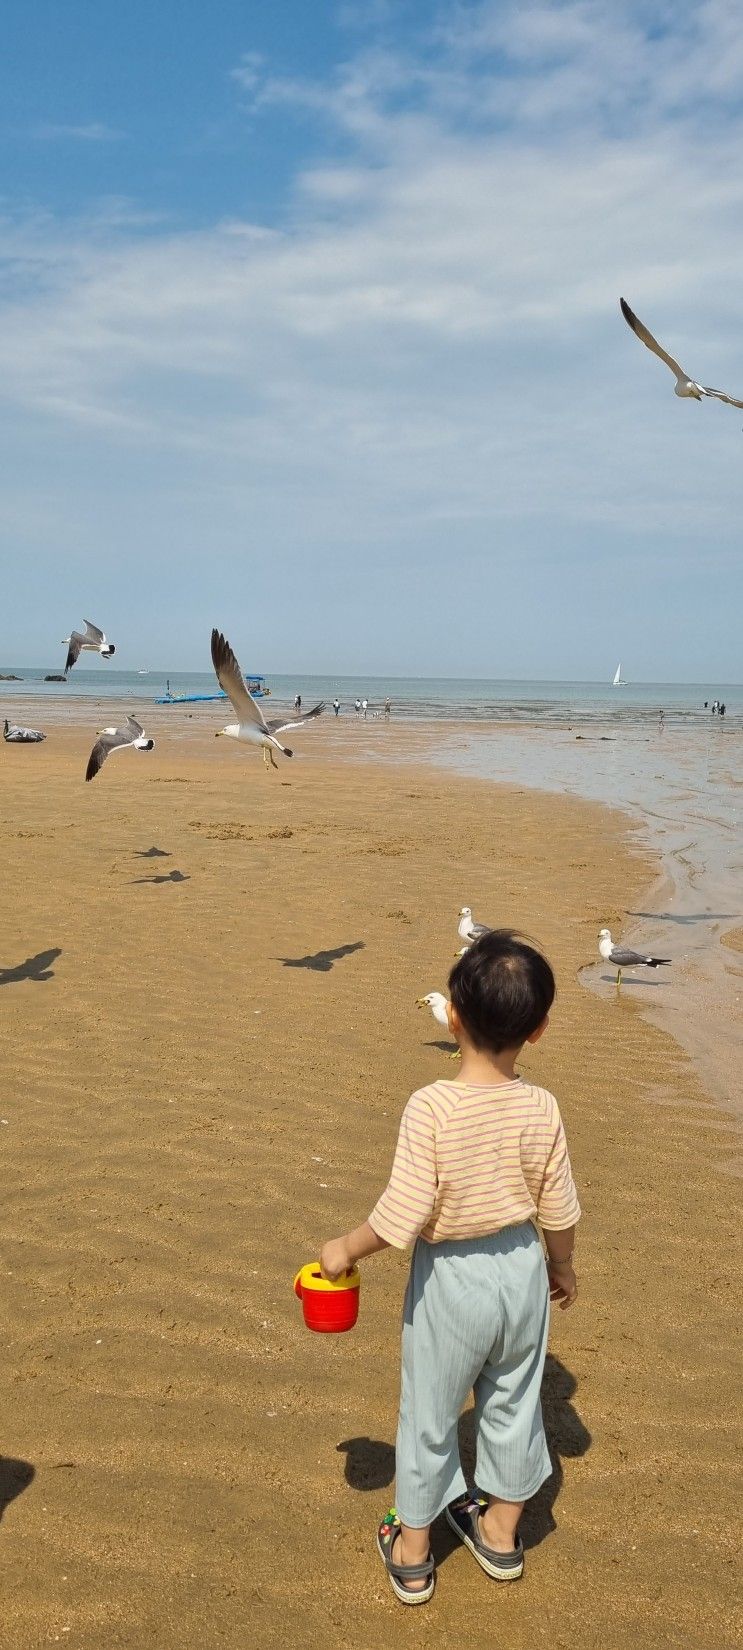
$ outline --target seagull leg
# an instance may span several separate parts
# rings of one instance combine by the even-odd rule
[[[270,760],[272,767],[278,771],[278,765],[275,759],[272,748],[268,746],[268,752]]]
[[[622,974],[621,968],[618,968],[617,978],[616,983],[617,989],[619,990],[621,982],[621,972]]]

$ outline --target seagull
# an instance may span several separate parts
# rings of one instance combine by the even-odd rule
[[[216,737],[223,735],[262,746],[264,765],[278,768],[273,753],[274,747],[288,757],[293,757],[293,750],[281,744],[277,736],[282,732],[301,727],[305,722],[320,715],[326,706],[321,701],[309,711],[291,720],[276,718],[266,720],[258,704],[251,695],[245,684],[239,664],[228,642],[218,630],[212,629],[211,650],[213,664],[220,686],[229,697],[238,719],[237,723],[231,724],[218,731]]]
[[[103,631],[89,621],[85,620],[85,634],[73,630],[69,637],[65,639],[68,651],[65,667],[65,675],[73,667],[83,650],[97,651],[104,659],[109,659],[115,652],[115,644],[109,643]]]
[[[667,365],[676,377],[675,394],[682,398],[691,398],[701,401],[703,397],[711,397],[738,408],[743,408],[743,400],[736,399],[723,392],[701,384],[689,378],[677,361],[665,351],[628,305],[624,298],[620,298],[620,304],[623,315],[628,324],[641,341]]]
[[[7,742],[33,743],[45,740],[46,736],[43,732],[25,727],[10,724],[5,718],[3,738]]]
[[[618,967],[616,986],[620,985],[622,969],[638,966],[646,966],[652,968],[670,964],[672,960],[640,953],[625,947],[614,945],[610,931],[605,927],[599,934],[599,952],[603,960]]]
[[[92,780],[99,771],[109,754],[117,750],[132,747],[138,750],[151,751],[154,747],[154,740],[147,737],[141,724],[133,717],[127,716],[125,724],[119,728],[112,727],[99,730],[99,736],[90,756],[85,777],[87,782]]]
[[[472,916],[472,910],[468,907],[463,907],[459,913],[459,922],[457,931],[460,938],[466,942],[466,948],[487,933],[492,931],[488,925],[474,922]]]
[[[418,1007],[429,1007],[436,1022],[447,1030],[451,1037],[451,1030],[447,1013],[448,999],[440,992],[432,992],[423,997],[415,1000]],[[447,1057],[453,1059],[460,1058],[460,1051],[458,1048]]]

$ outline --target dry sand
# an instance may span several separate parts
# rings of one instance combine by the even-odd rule
[[[740,1379],[734,1336],[740,1266],[734,1124],[705,1097],[687,1058],[626,999],[604,1003],[579,987],[576,971],[593,955],[599,918],[615,927],[653,873],[628,847],[626,822],[589,805],[423,773],[326,760],[336,729],[305,735],[302,758],[267,777],[257,754],[238,752],[197,729],[187,741],[113,759],[92,786],[82,784],[90,737],[69,728],[41,746],[0,750],[2,1145],[4,1151],[2,1521],[5,1641],[19,1650],[57,1642],[90,1650],[210,1647],[458,1646],[664,1646],[716,1650],[734,1644],[734,1419]],[[443,1530],[437,1531],[438,1593],[426,1609],[405,1612],[393,1599],[374,1549],[374,1524],[392,1500],[399,1313],[407,1260],[391,1252],[365,1265],[358,1329],[338,1339],[305,1332],[291,1277],[327,1237],[365,1217],[386,1177],[400,1111],[411,1089],[449,1069],[416,995],[444,985],[455,947],[455,913],[464,901],[482,918],[517,923],[543,941],[556,966],[560,992],[549,1035],[523,1061],[524,1072],[557,1092],[585,1213],[579,1236],[580,1302],[554,1319],[544,1401],[556,1473],[527,1511],[527,1573],[519,1586],[495,1587]]]

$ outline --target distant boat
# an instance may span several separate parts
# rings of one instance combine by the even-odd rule
[[[168,680],[165,695],[155,699],[155,704],[180,704],[202,702],[215,702],[225,700],[228,696],[221,690],[214,694],[173,694],[170,690],[170,685]],[[271,691],[263,676],[252,674],[247,677],[246,684],[253,698],[258,699],[269,696]]]
[[[612,682],[612,687],[617,687],[627,685],[626,681],[621,676],[621,663],[618,663],[615,675]]]

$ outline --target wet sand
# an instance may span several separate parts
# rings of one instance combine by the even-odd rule
[[[620,810],[626,817],[628,845],[653,857],[658,873],[639,906],[628,895],[612,928],[614,939],[642,952],[671,958],[672,967],[655,972],[642,969],[624,972],[622,990],[634,994],[647,1017],[675,1036],[696,1063],[708,1092],[743,1119],[740,1065],[743,1013],[740,969],[731,958],[728,938],[742,918],[741,889],[743,826],[743,729],[710,718],[662,727],[642,721],[596,721],[579,735],[570,725],[442,724],[435,731],[420,726],[415,733],[421,757],[459,774],[588,798]],[[595,934],[582,977],[584,985],[610,998],[617,974],[596,958]],[[366,729],[369,750],[386,760],[395,757],[397,742]],[[606,924],[600,906],[596,912],[596,929]]]
[[[686,1054],[628,998],[610,1002],[583,990],[577,974],[594,950],[597,912],[614,928],[657,875],[657,865],[628,847],[625,820],[589,803],[361,761],[358,729],[308,729],[297,761],[266,777],[259,757],[213,741],[209,719],[173,724],[168,711],[147,731],[173,730],[150,756],[115,756],[91,787],[81,782],[91,738],[70,726],[40,746],[0,750],[2,1147],[4,1153],[2,1526],[6,1635],[17,1650],[58,1642],[87,1650],[259,1646],[452,1646],[474,1641],[575,1650],[627,1644],[718,1650],[735,1642],[733,1519],[740,1243],[739,1182],[728,1172],[739,1138],[733,1121],[710,1102]],[[365,1265],[359,1327],[339,1339],[306,1333],[290,1280],[326,1237],[365,1217],[385,1179],[401,1108],[411,1089],[448,1069],[435,1024],[413,1005],[419,993],[443,986],[454,954],[456,910],[465,902],[486,919],[517,923],[542,941],[557,967],[559,995],[550,1032],[522,1065],[560,1097],[582,1201],[579,1304],[554,1318],[544,1400],[556,1472],[526,1514],[527,1572],[519,1586],[496,1589],[442,1529],[435,1534],[440,1576],[432,1605],[407,1614],[392,1598],[373,1544],[375,1522],[392,1500],[399,1315],[406,1259],[389,1253]]]

